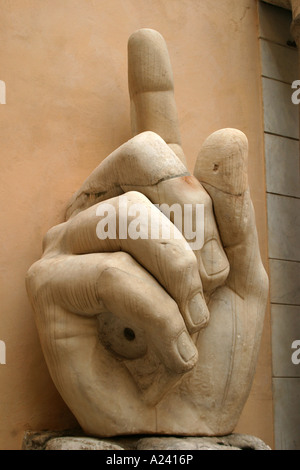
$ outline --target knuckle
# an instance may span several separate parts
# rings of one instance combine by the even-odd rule
[[[107,253],[105,264],[101,263],[101,269],[106,270],[115,269],[119,268],[121,270],[125,270],[127,266],[131,263],[132,263],[132,259],[131,255],[126,252],[121,251],[119,252],[115,252],[110,255]]]
[[[43,239],[43,251],[49,250],[57,244],[57,241],[61,238],[63,230],[65,227],[67,223],[66,222],[55,226],[48,230]]]
[[[259,274],[257,277],[259,280],[259,284],[261,291],[264,294],[265,298],[268,294],[269,290],[269,278],[265,269],[262,263],[261,262],[260,270],[257,270],[261,272]]]
[[[25,277],[26,283],[28,285],[32,284],[33,279],[34,280],[38,273],[38,266],[39,262],[37,262],[33,264],[28,270]]]
[[[25,281],[27,290],[30,291],[37,291],[38,287],[39,286],[43,284],[44,284],[44,274],[45,270],[44,268],[44,264],[42,260],[38,260],[40,261],[35,262],[28,270],[25,276]]]
[[[125,252],[117,252],[115,253],[114,254],[113,260],[114,264],[114,267],[122,267],[128,265],[132,260],[132,259],[131,255]]]
[[[144,131],[139,134],[132,139],[135,143],[143,145],[147,142],[148,143],[160,141],[164,143],[165,143],[162,138],[158,134],[153,131],[147,130],[149,131]]]
[[[208,191],[203,191],[201,195],[201,203],[204,204],[205,208],[209,210],[212,210],[213,206],[211,197],[210,196],[207,192]]]
[[[150,201],[144,194],[138,191],[130,191],[126,193],[126,197],[129,203],[133,203],[133,204],[137,203],[149,205]]]
[[[192,270],[197,270],[197,260],[195,255],[191,250],[187,250],[183,251],[176,248],[174,250],[173,246],[171,250],[173,268],[178,272],[184,272]]]
[[[111,290],[111,286],[116,283],[122,282],[122,279],[120,277],[124,276],[124,271],[118,267],[116,266],[111,265],[103,268],[98,278],[97,283],[98,286],[101,286],[102,297],[104,300]]]
[[[119,176],[122,184],[125,185],[130,183],[132,185],[136,184],[140,186],[144,185],[155,184],[162,179],[170,176],[183,173],[186,170],[183,164],[181,163],[165,141],[157,134],[151,131],[145,131],[134,137],[125,144],[117,155],[117,164]],[[130,165],[131,171],[128,173],[128,165]]]

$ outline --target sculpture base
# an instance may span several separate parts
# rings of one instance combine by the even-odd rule
[[[84,435],[80,430],[70,431],[43,431],[37,432],[31,431],[27,431],[24,436],[22,450],[113,450],[117,451],[126,450],[194,450],[271,450],[271,448],[258,438],[253,436],[241,434],[232,434],[220,437],[209,437],[147,436],[138,436],[107,438],[97,438]]]

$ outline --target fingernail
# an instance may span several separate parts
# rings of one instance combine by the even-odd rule
[[[200,293],[197,293],[189,302],[188,307],[191,320],[195,326],[199,326],[203,323],[206,323],[208,319],[209,314],[208,311],[205,301],[203,297]]]
[[[204,268],[208,276],[215,275],[223,271],[228,268],[229,264],[225,253],[222,247],[217,240],[213,239],[206,242],[201,251],[201,255]]]
[[[196,347],[188,335],[184,330],[179,337],[177,341],[177,345],[178,351],[180,355],[185,362],[187,362],[191,361],[191,359],[197,355],[197,351]]]

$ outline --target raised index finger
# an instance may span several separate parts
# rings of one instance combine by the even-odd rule
[[[185,157],[181,145],[181,140],[176,106],[174,96],[174,90],[173,75],[169,56],[166,43],[162,36],[157,31],[150,29],[140,29],[131,35],[128,42],[128,77],[131,108],[131,122],[133,136],[144,131],[152,131],[160,135],[163,139],[172,149],[179,158],[185,163]]]

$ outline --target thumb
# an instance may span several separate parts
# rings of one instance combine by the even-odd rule
[[[254,210],[250,195],[247,172],[248,156],[248,144],[247,137],[240,131],[236,129],[222,129],[208,136],[200,151],[195,167],[194,174],[203,185],[212,198],[215,215],[220,234],[221,240],[230,264],[230,272],[227,283],[234,291],[243,296],[251,291],[257,293],[261,291],[262,286],[266,285],[266,275],[260,258]]]

